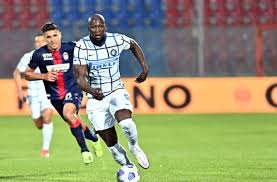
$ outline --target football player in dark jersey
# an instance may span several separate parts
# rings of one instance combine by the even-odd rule
[[[73,66],[73,51],[76,43],[70,42],[65,43],[61,41],[61,33],[58,27],[55,23],[49,22],[43,25],[42,29],[47,45],[44,46],[38,49],[34,52],[31,60],[25,73],[25,78],[30,81],[35,80],[43,80],[47,95],[48,94],[52,104],[60,115],[69,125],[72,134],[76,139],[80,147],[83,158],[85,164],[89,164],[93,161],[93,157],[86,144],[85,138],[99,143],[95,149],[102,151],[101,146],[96,135],[90,131],[88,127],[79,117],[78,112],[83,96],[82,92],[76,82],[74,77]],[[41,72],[42,73],[35,73],[34,71],[38,66]],[[97,90],[95,90],[95,94],[97,95]]]

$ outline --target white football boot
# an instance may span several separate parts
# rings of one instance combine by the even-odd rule
[[[148,159],[146,155],[138,145],[136,148],[130,149],[131,152],[137,160],[138,163],[142,168],[147,169],[149,168],[150,164]]]

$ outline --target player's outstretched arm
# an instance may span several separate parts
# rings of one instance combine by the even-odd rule
[[[138,83],[144,82],[146,79],[148,75],[148,66],[147,66],[143,52],[139,45],[134,41],[131,41],[130,48],[130,49],[135,57],[136,57],[140,64],[142,68],[142,72],[138,75],[135,81]]]
[[[25,79],[30,81],[37,80],[44,80],[52,82],[56,81],[58,77],[58,72],[49,72],[41,74],[33,72],[36,70],[29,68],[31,67],[27,67],[26,71],[24,73]]]
[[[95,88],[97,89],[92,88],[88,82],[86,81],[87,69],[87,65],[74,65],[74,68],[75,78],[77,82],[77,83],[82,90],[92,95],[95,99],[100,100],[102,100],[104,96],[100,88]]]

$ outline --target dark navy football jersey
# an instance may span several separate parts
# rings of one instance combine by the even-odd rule
[[[32,69],[39,67],[41,73],[46,73],[49,71],[58,72],[58,79],[54,82],[44,81],[44,83],[47,94],[49,94],[51,100],[64,99],[67,93],[81,93],[81,91],[75,80],[74,76],[73,63],[73,54],[75,43],[71,42],[66,43],[62,43],[61,48],[57,51],[50,51],[46,45],[38,49],[34,52],[31,60],[28,66]]]

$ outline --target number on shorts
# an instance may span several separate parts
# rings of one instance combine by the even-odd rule
[[[129,98],[129,95],[128,94],[124,94],[124,95],[127,100],[131,100]]]

